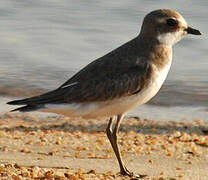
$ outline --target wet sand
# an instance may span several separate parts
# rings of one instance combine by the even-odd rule
[[[97,179],[130,179],[119,174],[119,168],[116,159],[106,136],[105,131],[107,120],[85,120],[80,118],[74,119],[53,115],[43,115],[28,113],[9,113],[0,116],[0,175],[1,179],[14,179],[18,180],[25,179]],[[155,180],[159,179],[161,180],[165,179],[204,180],[208,180],[208,121],[202,121],[198,120],[190,122],[158,121],[152,121],[135,117],[125,118],[121,126],[119,134],[119,142],[124,160],[129,169],[137,173],[148,175],[144,179]]]

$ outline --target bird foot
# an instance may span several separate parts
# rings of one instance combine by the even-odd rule
[[[129,176],[131,179],[131,180],[135,180],[146,177],[148,175],[134,174],[134,173],[129,171],[125,166],[124,169],[121,170],[121,174],[125,176]]]

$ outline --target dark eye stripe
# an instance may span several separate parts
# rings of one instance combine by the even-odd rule
[[[167,19],[167,25],[170,26],[175,26],[179,23],[175,20],[176,19],[171,18]]]

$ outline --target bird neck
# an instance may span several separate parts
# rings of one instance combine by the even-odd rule
[[[160,69],[162,69],[168,64],[172,61],[172,46],[170,46],[165,44],[161,44],[158,40],[151,37],[138,36],[137,39],[137,45],[140,56],[145,57],[149,62],[154,64],[155,65]]]

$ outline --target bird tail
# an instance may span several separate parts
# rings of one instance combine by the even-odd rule
[[[17,111],[24,112],[28,112],[40,109],[42,108],[38,106],[25,105],[27,106],[24,106],[17,108],[13,110],[10,111],[12,112]]]
[[[26,104],[25,99],[20,99],[22,100],[16,100],[8,102],[7,103],[7,104],[12,105],[25,105]]]
[[[21,107],[20,107],[13,110],[10,112],[18,111],[23,112],[27,112],[37,110],[44,107],[44,105],[33,105],[25,104],[25,99],[21,100],[18,100],[7,102],[7,104],[12,105],[26,105]]]
[[[63,100],[63,96],[65,92],[66,94],[67,89],[57,89],[52,91],[51,91],[41,95],[23,99],[7,102],[7,104],[12,105],[23,105],[23,106],[13,110],[11,111],[19,111],[24,112],[37,110],[43,108],[45,108],[44,104],[46,104],[52,102],[62,102]]]

